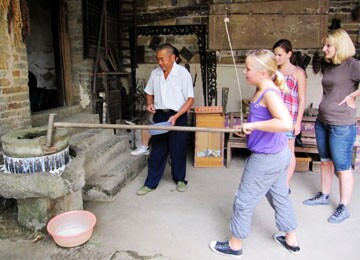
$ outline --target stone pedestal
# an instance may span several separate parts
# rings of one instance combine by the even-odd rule
[[[83,209],[82,189],[85,184],[85,175],[83,167],[84,159],[82,155],[79,155],[66,166],[64,171],[60,176],[52,174],[48,172],[42,172],[31,174],[15,174],[0,172],[0,196],[7,198],[13,198],[17,199],[18,211],[18,218],[19,224],[33,230],[39,230],[44,229],[51,218],[60,213],[67,211]]]
[[[34,230],[40,230],[46,227],[47,223],[52,217],[57,215],[66,211],[75,210],[79,210],[83,209],[82,191],[78,189],[78,191],[71,193],[57,199],[43,198],[35,198],[19,199],[17,200],[18,212],[18,218],[19,224],[27,228]]]

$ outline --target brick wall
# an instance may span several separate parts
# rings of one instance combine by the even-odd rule
[[[19,48],[15,47],[13,35],[8,34],[8,25],[5,12],[0,11],[0,35],[1,33],[0,42],[0,136],[12,129],[17,128],[22,128],[31,127],[30,107],[28,89],[28,69],[26,49],[24,45]]]
[[[32,121],[30,107],[28,83],[28,67],[26,46],[22,44],[21,48],[15,48],[13,38],[8,32],[8,27],[7,18],[5,12],[1,11],[0,14],[0,104],[0,136],[12,129],[32,127]],[[83,41],[82,8],[81,1],[75,0],[66,0],[66,6],[68,23],[67,26],[71,51],[71,60],[72,86],[74,90],[74,104],[67,105],[76,105],[80,103],[80,87],[82,87],[84,92],[90,95],[91,80],[90,76],[93,66],[93,60],[83,59]],[[90,105],[86,108],[91,110]]]

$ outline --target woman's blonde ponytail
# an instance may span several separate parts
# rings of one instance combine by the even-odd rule
[[[287,92],[288,87],[287,86],[284,75],[280,72],[281,71],[276,70],[273,76],[273,81],[278,88],[283,92]]]

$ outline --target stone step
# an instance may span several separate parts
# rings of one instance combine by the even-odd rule
[[[113,160],[117,160],[122,153],[129,154],[129,144],[127,136],[118,136],[115,135],[107,137],[109,138],[100,143],[96,141],[85,153],[85,170],[87,174],[86,178],[98,173],[99,169],[101,171]]]
[[[114,197],[122,188],[139,174],[146,164],[147,156],[130,156],[130,150],[129,135],[126,130],[116,132],[112,129],[91,129],[81,128],[76,131],[72,131],[69,139],[70,147],[78,154],[84,157],[83,168],[85,172],[85,185],[83,188],[83,199],[97,201],[111,201]],[[96,123],[92,116],[79,115],[66,118],[61,121],[68,122]]]
[[[82,151],[93,157],[92,159],[96,159],[102,157],[110,156],[111,157],[114,152],[118,154],[124,151],[129,149],[129,142],[128,135],[116,135],[112,129],[88,129],[80,133],[71,136],[69,142],[72,148],[77,152]]]
[[[86,129],[82,131],[71,136],[70,135],[69,141],[70,145],[77,148],[78,149],[86,149],[88,148],[96,142],[101,142],[106,139],[110,136],[114,134],[112,129]]]
[[[65,107],[56,109],[56,115],[54,119],[55,122],[83,123],[98,124],[100,123],[99,116],[98,114],[93,114],[83,110],[80,106],[69,106]],[[48,125],[49,116],[53,111],[49,110],[38,113],[36,113],[31,117],[32,123],[32,127],[47,127]],[[69,136],[84,131],[85,128],[66,128],[67,132],[68,132]]]
[[[111,201],[119,191],[123,187],[139,174],[146,164],[146,156],[130,156],[131,150],[129,146],[129,138],[127,134],[121,135],[114,134],[113,129],[88,129],[82,132],[72,135],[70,139],[70,144],[77,154],[81,153],[84,158],[83,166],[85,173],[85,185],[83,189],[83,196],[84,200],[104,201]]]
[[[77,123],[96,124],[100,124],[99,117],[99,115],[97,114],[93,114],[86,112],[81,112],[83,113],[78,113],[74,115],[69,116],[58,120],[57,121],[55,116],[55,121],[62,122]],[[69,136],[88,130],[85,128],[66,128],[68,132]]]
[[[139,174],[146,164],[147,156],[144,155],[140,156],[130,156],[130,150],[126,153],[124,152],[111,162],[110,161],[107,167],[98,171],[98,174],[94,175],[86,181],[85,187],[83,189],[83,200],[100,201],[110,201],[114,200],[114,196],[127,184],[132,180]]]
[[[89,114],[91,113],[85,111],[80,105],[76,105],[72,106],[66,106],[52,110],[53,109],[37,112],[31,115],[32,124],[32,128],[33,127],[47,126],[49,118],[49,115],[55,112],[56,114],[55,118],[55,122],[58,121],[67,121],[66,118],[71,117],[73,116],[71,115],[84,114],[88,115],[91,117],[95,114]],[[97,118],[98,118],[96,122],[99,122],[99,117],[97,114]]]

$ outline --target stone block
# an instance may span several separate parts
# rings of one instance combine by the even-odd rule
[[[22,93],[24,94],[12,95],[14,96],[9,96],[9,101],[12,102],[24,102],[29,104],[29,94],[27,93]],[[4,111],[2,110],[0,109],[0,111]],[[1,100],[0,102],[1,104]]]
[[[20,71],[18,70],[16,70],[12,72],[12,75],[15,77],[20,77]]]
[[[12,86],[8,85],[10,86],[8,87],[3,88],[2,92],[4,93],[2,94],[13,94],[24,93],[28,93],[28,86],[22,86],[16,85]]]
[[[8,64],[5,60],[1,60],[0,63],[0,69],[3,70],[7,70],[8,68]]]
[[[322,162],[318,161],[314,161],[313,159],[311,166],[311,168],[312,172],[319,173],[320,173],[320,163]]]
[[[7,109],[10,110],[16,110],[26,108],[28,107],[28,103],[24,102],[26,103],[20,102],[12,102],[7,104]]]
[[[0,81],[0,86],[8,87],[11,83],[6,77],[5,79],[6,76],[3,77],[5,78],[1,78]],[[0,68],[1,70],[1,66],[0,64]],[[1,60],[0,62],[1,64]]]

